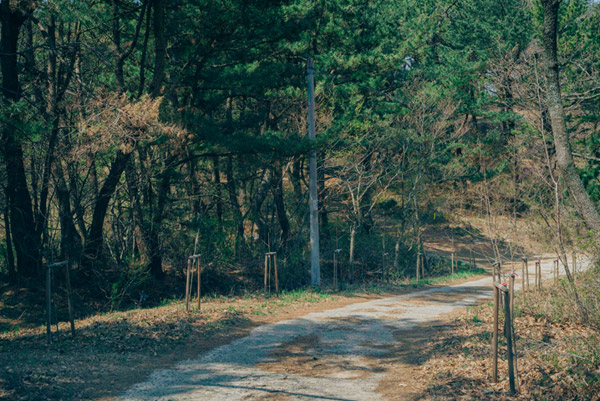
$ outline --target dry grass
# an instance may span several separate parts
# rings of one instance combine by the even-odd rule
[[[206,300],[202,306],[202,312],[185,313],[185,305],[181,302],[174,302],[160,307],[103,314],[76,321],[78,335],[71,339],[67,323],[60,323],[58,339],[50,345],[45,344],[45,326],[21,326],[16,330],[17,320],[11,320],[14,329],[0,333],[0,363],[5,369],[0,370],[0,399],[21,400],[45,399],[58,400],[102,399],[114,397],[133,384],[144,379],[155,369],[172,366],[179,361],[195,357],[208,350],[248,334],[252,328],[262,324],[293,318],[325,308],[339,307],[350,303],[364,301],[362,296],[335,296],[307,291],[283,294],[280,298],[266,298],[259,296],[240,298],[218,298]]]
[[[517,399],[570,400],[600,400],[600,333],[591,327],[582,325],[572,301],[565,296],[564,290],[548,289],[537,295],[530,294],[525,298],[518,295],[515,312],[515,330],[517,335],[519,383],[521,388],[518,394],[512,397],[508,395],[507,365],[503,351],[507,348],[505,343],[500,343],[499,384],[491,384],[491,345],[492,307],[488,305],[469,310],[466,315],[455,320],[452,328],[441,333],[433,340],[434,354],[422,367],[422,372],[429,386],[419,399],[489,399],[494,400]]]

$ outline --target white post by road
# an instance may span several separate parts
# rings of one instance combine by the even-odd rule
[[[309,156],[309,194],[310,216],[310,237],[311,259],[311,282],[312,286],[320,286],[319,233],[318,208],[317,179],[317,173],[316,150],[312,149]],[[310,143],[314,145],[316,137],[315,118],[314,78],[313,65],[313,58],[307,59],[308,101],[308,131]]]

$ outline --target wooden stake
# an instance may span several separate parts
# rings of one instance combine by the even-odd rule
[[[514,326],[514,290],[516,273],[515,275],[514,271],[511,275],[509,284],[510,286],[510,327],[509,327],[512,340],[513,348],[514,373],[515,380],[518,385],[518,358],[516,340]]]
[[[514,311],[514,287],[515,279],[516,275],[514,271],[513,271],[510,276],[509,281],[509,288],[510,302],[510,306],[511,316],[513,315]]]
[[[72,293],[70,279],[70,274],[69,270],[70,270],[68,261],[64,265],[65,279],[66,281],[67,295],[68,311],[71,329],[72,336],[75,337],[75,327],[73,314],[72,299]]]
[[[341,249],[337,249],[335,250],[334,251],[333,257],[334,265],[334,274],[333,278],[334,282],[333,284],[334,288],[339,289],[341,289],[341,284],[343,275],[342,274],[340,262],[340,257]]]
[[[515,393],[515,380],[513,347],[512,328],[512,318],[510,296],[509,292],[504,292],[505,306],[505,318],[506,322],[505,327],[505,335],[507,342],[508,365],[509,383],[511,395]]]
[[[335,250],[333,256],[333,285],[334,289],[337,288],[337,250]]]
[[[273,277],[275,281],[275,290],[278,294],[278,279],[277,256],[277,252],[266,252],[265,255],[265,275],[264,279],[265,289],[265,294],[270,293],[271,289],[272,281]]]
[[[417,253],[416,266],[416,281],[418,282],[420,279],[420,266],[421,256],[420,258],[421,253]]]
[[[268,263],[269,263],[267,254],[265,254],[264,265],[264,291],[266,295],[268,291]]]
[[[529,287],[528,266],[528,260],[525,256],[523,259],[523,267],[522,286],[522,290],[529,292],[530,288]]]
[[[186,277],[186,290],[185,295],[186,309],[186,313],[189,313],[189,305],[190,291],[191,287],[190,285],[191,263],[191,259],[188,258],[187,268]]]
[[[501,283],[500,270],[500,263],[498,262],[494,262],[493,264],[493,268],[492,272],[493,280],[494,283]]]
[[[278,274],[277,257],[277,253],[275,253],[273,254],[274,264],[275,282],[275,286],[276,294],[280,293],[279,292],[278,287]]]
[[[452,252],[451,259],[452,259],[451,262],[451,274],[454,274],[455,270],[455,252]]]
[[[51,267],[47,266],[46,271],[46,295],[47,317],[46,333],[47,335],[47,342],[50,343],[52,342],[51,333],[51,320],[52,322],[51,314],[52,310],[51,305]]]
[[[498,325],[499,303],[499,291],[498,286],[494,285],[494,298],[493,321],[493,328],[492,351],[492,360],[493,366],[492,379],[493,383],[498,383]]]
[[[576,255],[574,252],[572,256],[573,274],[573,281],[576,282],[577,264],[577,260]]]
[[[502,283],[501,270],[501,262],[497,262],[497,271],[498,283]]]
[[[198,304],[198,311],[200,311],[201,307],[201,275],[200,258],[196,258],[197,270],[197,284]]]

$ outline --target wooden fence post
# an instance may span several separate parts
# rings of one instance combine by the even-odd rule
[[[274,279],[275,288],[275,292],[278,293],[278,277],[277,256],[277,252],[266,252],[265,255],[264,283],[265,285],[265,294],[270,293],[271,291],[272,280]]]
[[[513,347],[512,328],[512,318],[510,300],[510,296],[509,292],[505,292],[504,296],[505,300],[505,313],[506,325],[505,334],[507,342],[508,367],[510,391],[512,395],[515,393],[515,380]]]
[[[196,255],[189,256],[188,259],[186,275],[186,293],[185,297],[186,307],[186,313],[189,313],[189,305],[191,298],[192,289],[193,285],[194,273],[196,273],[197,283],[197,294],[198,298],[197,302],[198,312],[201,308],[201,254],[194,254]]]
[[[501,283],[500,262],[497,261],[493,263],[493,271],[492,269],[493,282],[497,283]]]
[[[269,263],[269,258],[267,253],[265,253],[264,264],[264,291],[266,295],[268,291],[268,283],[269,271],[268,267]]]
[[[73,312],[72,301],[72,293],[70,279],[70,267],[68,261],[64,264],[65,280],[66,280],[67,296],[68,309],[71,331],[73,336],[75,336],[75,328]]]
[[[52,273],[51,272],[51,268],[47,265],[46,272],[46,298],[47,320],[46,329],[47,343],[51,343],[52,339],[51,338],[51,321],[52,323],[51,314],[51,277]]]
[[[523,263],[522,280],[522,290],[525,292],[529,292],[530,288],[529,287],[528,266],[528,261],[527,257],[523,257],[522,259]]]
[[[492,351],[492,357],[493,369],[492,380],[494,383],[498,383],[498,325],[499,303],[499,288],[494,284],[494,298],[493,321],[493,328]]]
[[[333,260],[333,287],[339,289],[337,290],[341,289],[342,279],[343,275],[342,274],[340,263],[340,257],[341,249],[336,249],[335,251],[334,249]]]
[[[51,344],[52,340],[51,326],[52,322],[52,282],[55,276],[53,270],[64,266],[64,274],[66,283],[67,301],[68,312],[71,331],[72,336],[75,336],[75,328],[72,301],[72,294],[69,269],[69,260],[46,265],[46,311],[47,315],[46,330],[47,342]],[[58,315],[56,318],[56,330],[58,336]],[[58,309],[55,305],[55,311]]]
[[[511,301],[511,288],[514,284],[514,275],[511,274],[510,287],[499,283],[494,283],[494,318],[493,337],[492,350],[493,366],[492,379],[494,383],[498,383],[498,321],[500,298],[504,298],[504,311],[505,317],[504,328],[504,332],[507,342],[508,369],[510,390],[512,395],[516,392],[515,388],[516,360],[513,334],[514,332],[512,311],[513,305]]]
[[[189,313],[189,308],[190,288],[191,288],[190,284],[191,264],[191,259],[188,258],[187,264],[186,279],[185,297],[185,301],[186,313]]]
[[[201,259],[199,256],[196,260],[197,268],[197,285],[198,303],[197,307],[199,312],[201,308]]]
[[[389,281],[388,270],[388,255],[390,255],[386,252],[385,251],[382,255],[382,280],[385,281]]]
[[[509,289],[510,301],[510,305],[511,317],[514,311],[514,288],[515,278],[517,275],[514,271],[510,273],[509,280]]]
[[[277,257],[277,253],[275,252],[273,256],[274,260],[274,264],[275,282],[275,286],[276,294],[280,293],[279,292],[278,285],[278,272]]]
[[[502,282],[502,278],[501,273],[502,275],[501,267],[502,265],[500,261],[498,261],[497,264],[497,271],[498,281],[496,282],[500,283]]]
[[[420,271],[421,253],[419,252],[417,253],[416,266],[416,281],[418,282],[420,279]]]
[[[508,328],[510,331],[511,336],[514,350],[513,354],[513,358],[514,362],[513,363],[515,375],[515,379],[517,376],[517,360],[516,343],[516,339],[514,335],[514,302],[515,278],[519,276],[513,271],[510,276],[509,282],[510,306],[510,319]]]

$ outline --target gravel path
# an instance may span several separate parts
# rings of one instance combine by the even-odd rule
[[[258,327],[249,336],[213,350],[199,359],[182,362],[172,369],[155,371],[148,380],[133,387],[122,396],[121,400],[254,400],[259,399],[298,400],[382,400],[376,389],[386,373],[368,361],[384,357],[403,330],[410,330],[420,324],[434,321],[458,308],[474,304],[479,300],[492,297],[491,277],[465,283],[429,289],[413,293],[349,305],[341,308],[308,314],[301,318]],[[322,369],[301,372],[292,365],[290,369],[281,366],[282,355],[312,359],[314,368],[315,362],[322,362]],[[545,280],[552,277],[552,261],[543,263],[542,268]],[[530,283],[532,280],[533,266],[530,266]]]

